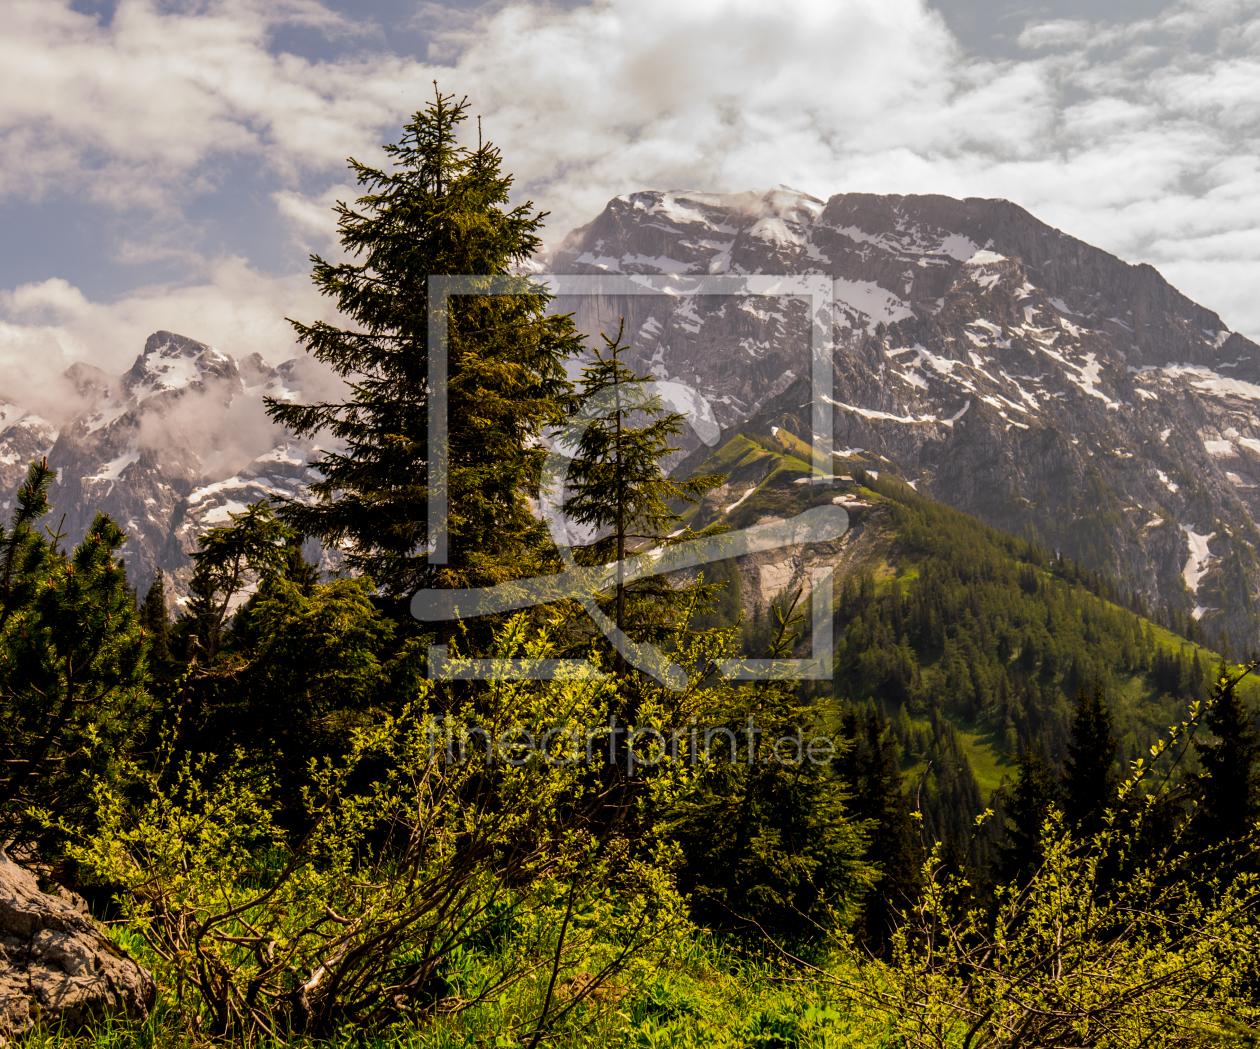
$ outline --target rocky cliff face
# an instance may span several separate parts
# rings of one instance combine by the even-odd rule
[[[1050,227],[1008,201],[919,196],[838,195],[826,202],[783,188],[764,194],[718,195],[646,192],[615,198],[594,222],[572,233],[550,264],[561,273],[822,273],[832,278],[836,301],[834,438],[838,472],[857,464],[894,471],[933,497],[1111,573],[1152,602],[1194,614],[1211,634],[1226,630],[1237,647],[1260,643],[1260,567],[1255,554],[1260,495],[1260,348],[1182,295],[1149,266],[1133,266]],[[694,386],[711,401],[724,431],[786,429],[809,440],[809,343],[804,303],[778,299],[655,296],[567,302],[586,331],[612,330],[624,315],[638,368]]]
[[[1009,201],[844,194],[825,201],[783,188],[762,194],[639,193],[614,199],[590,225],[572,233],[550,266],[568,273],[823,273],[832,279],[836,303],[833,424],[837,474],[858,465],[897,472],[925,493],[1110,573],[1151,602],[1196,615],[1211,634],[1226,630],[1236,647],[1260,643],[1260,530],[1260,349],[1171,287],[1150,266],[1133,266],[1045,225]],[[131,578],[142,590],[160,565],[181,596],[197,534],[262,496],[300,492],[318,448],[271,426],[262,409],[262,396],[318,398],[323,380],[304,358],[271,369],[256,354],[240,360],[183,336],[159,331],[122,377],[80,363],[69,372],[76,400],[57,423],[0,399],[0,497],[9,500],[30,459],[46,454],[61,476],[52,498],[72,544],[99,510],[111,514],[131,537],[124,551]],[[661,296],[560,301],[589,333],[613,330],[624,316],[636,367],[701,391],[727,439],[741,429],[771,438],[778,428],[809,440],[809,329],[805,303],[789,299]],[[688,469],[710,454],[693,435],[678,457],[693,453]]]
[[[292,360],[272,369],[255,353],[240,360],[182,335],[161,331],[150,336],[130,371],[113,377],[90,365],[76,364],[66,373],[78,398],[68,422],[59,427],[14,405],[0,406],[0,486],[6,511],[30,461],[45,454],[59,475],[50,495],[55,508],[47,523],[66,535],[63,546],[79,541],[98,511],[110,515],[129,536],[123,550],[130,580],[144,593],[159,566],[166,574],[173,604],[185,595],[197,536],[209,528],[230,523],[230,515],[267,496],[302,495],[319,445],[295,439],[267,419],[261,398],[296,399],[322,381],[305,360]]]

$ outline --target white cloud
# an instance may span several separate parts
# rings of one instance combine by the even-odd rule
[[[1019,45],[1026,48],[1035,49],[1068,45],[1077,46],[1088,43],[1092,30],[1090,23],[1080,20],[1060,19],[1028,25],[1018,38]]]
[[[1197,0],[1127,26],[1058,21],[1029,25],[1022,39],[1033,51],[1022,61],[966,60],[939,18],[915,0],[795,0],[770,7],[731,0],[680,5],[669,0],[608,0],[576,11],[513,4],[467,34],[452,82],[473,96],[521,183],[553,212],[551,239],[592,217],[612,194],[645,187],[738,190],[784,182],[824,197],[840,191],[927,192],[1011,198],[1053,225],[1132,261],[1150,261],[1233,327],[1260,337],[1260,253],[1250,232],[1260,226],[1260,3],[1251,0]]]
[[[4,398],[53,418],[59,415],[56,401],[65,393],[57,377],[74,361],[87,361],[114,375],[128,369],[143,348],[146,335],[159,330],[171,330],[213,345],[239,359],[256,351],[273,364],[302,354],[285,315],[308,322],[317,319],[336,319],[330,300],[321,298],[305,274],[272,279],[251,269],[242,259],[222,259],[212,270],[209,282],[189,287],[154,286],[139,289],[113,303],[92,302],[64,280],[54,279],[0,293],[0,368],[4,375]]]
[[[601,0],[571,9],[526,2],[496,3],[438,24],[430,62],[353,51],[326,63],[268,53],[269,32],[287,20],[352,35],[357,28],[308,0],[216,0],[175,12],[151,0],[122,0],[108,28],[69,10],[68,0],[9,0],[0,7],[0,195],[32,199],[60,192],[159,215],[158,232],[116,248],[120,258],[185,249],[197,286],[138,289],[112,304],[90,303],[68,285],[24,286],[3,302],[8,346],[54,340],[66,355],[128,360],[153,327],[170,327],[231,351],[289,345],[284,312],[310,318],[323,308],[304,278],[266,278],[240,259],[206,260],[179,244],[183,210],[198,193],[211,193],[234,162],[261,163],[276,182],[266,191],[284,230],[303,247],[326,252],[332,243],[331,200],[355,195],[344,180],[344,157],[384,161],[376,145],[439,85],[469,97],[525,195],[551,210],[549,241],[591,219],[614,194],[650,187],[737,191],[787,183],[823,197],[848,190],[1006,197],[1053,225],[1134,262],[1147,261],[1235,328],[1260,337],[1260,161],[1260,0],[1188,0],[1134,24],[1046,21],[1024,29],[1027,57],[1014,62],[967,59],[940,18],[919,0]]]
[[[216,159],[251,155],[288,177],[341,164],[349,153],[370,151],[377,143],[376,130],[395,122],[414,101],[426,82],[418,64],[388,55],[355,55],[331,64],[267,51],[269,34],[278,24],[295,23],[334,31],[350,27],[313,0],[216,0],[181,11],[165,10],[152,0],[121,0],[108,27],[70,9],[67,0],[5,0],[0,13],[0,193],[35,198],[50,191],[69,190],[115,206],[155,209],[214,186]]]

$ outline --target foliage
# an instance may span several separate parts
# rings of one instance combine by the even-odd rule
[[[1260,1016],[1252,991],[1260,974],[1260,881],[1253,875],[1182,867],[1175,851],[1152,854],[1140,848],[1144,820],[1158,818],[1159,792],[1140,798],[1137,788],[1153,766],[1139,760],[1094,836],[1079,837],[1053,808],[1043,825],[1040,840],[1041,863],[1027,880],[997,887],[995,908],[977,901],[968,879],[947,873],[938,846],[924,868],[925,895],[898,936],[896,989],[877,997],[896,1016],[895,1027],[910,1046],[938,1046],[958,1042],[969,1047],[1080,1044],[1125,1046],[1198,1044],[1207,1031],[1223,1035],[1223,1018],[1254,1023]],[[1202,709],[1195,703],[1189,718],[1153,751],[1168,751],[1197,729]],[[1107,871],[1123,865],[1126,876],[1117,880]],[[1121,801],[1137,810],[1123,819]]]
[[[537,443],[544,427],[561,423],[570,389],[560,361],[579,352],[582,344],[569,318],[546,315],[547,296],[541,285],[510,275],[512,266],[527,259],[542,245],[538,234],[545,213],[531,213],[532,204],[506,208],[512,179],[501,172],[498,150],[482,141],[474,150],[456,141],[468,104],[437,92],[433,101],[407,124],[400,143],[384,147],[394,166],[386,171],[351,160],[359,184],[369,189],[354,208],[338,202],[340,240],[355,261],[333,262],[314,257],[313,281],[356,326],[342,329],[327,323],[293,324],[306,349],[346,379],[348,399],[341,403],[301,404],[267,400],[272,417],[302,435],[326,430],[344,446],[313,464],[323,476],[310,487],[322,500],[315,505],[287,503],[283,516],[303,533],[343,550],[349,568],[368,575],[391,594],[403,595],[423,586],[473,587],[533,574],[546,565],[544,530],[530,512],[526,497],[536,497],[544,449]],[[427,429],[434,375],[431,371],[430,321],[440,318],[447,326],[446,416],[448,424],[449,559],[444,568],[428,563],[428,523],[430,449]],[[457,295],[430,315],[430,275],[493,275],[511,294]]]
[[[199,538],[188,613],[176,623],[175,637],[183,637],[190,658],[178,679],[167,689],[178,726],[178,748],[186,756],[215,752],[222,759],[239,749],[273,769],[276,795],[290,811],[300,809],[300,792],[310,760],[343,754],[353,729],[367,723],[377,709],[397,713],[423,675],[421,640],[405,634],[376,597],[373,581],[363,576],[318,584],[314,567],[303,559],[297,534],[262,503]]]
[[[116,554],[125,537],[111,520],[99,515],[69,557],[35,531],[35,524],[50,511],[46,492],[56,474],[44,462],[33,463],[19,492],[11,529],[0,528],[3,580],[0,592],[0,842],[28,846],[39,838],[47,850],[55,843],[27,814],[32,805],[53,806],[84,824],[92,819],[90,784],[92,775],[113,776],[113,755],[134,741],[150,709],[146,683],[146,648],[123,567]]]
[[[849,745],[834,759],[833,768],[854,795],[850,804],[855,818],[869,827],[869,841],[863,859],[879,868],[879,880],[865,899],[861,919],[855,929],[860,947],[878,957],[886,956],[902,911],[916,901],[921,891],[920,874],[923,859],[919,827],[915,819],[914,801],[906,792],[898,762],[897,745],[885,721],[874,708],[863,711],[849,709],[840,722],[840,734]]]
[[[1200,847],[1217,850],[1214,862],[1227,862],[1221,847],[1245,841],[1260,822],[1260,733],[1256,726],[1256,711],[1243,701],[1238,687],[1246,675],[1225,673],[1217,680],[1215,699],[1205,715],[1205,725],[1212,735],[1210,739],[1197,738],[1194,744],[1202,772],[1195,777],[1191,788],[1201,810],[1196,821],[1196,839]],[[1240,850],[1239,858],[1247,860],[1253,868],[1255,859]],[[1256,667],[1252,663],[1247,674]]]
[[[614,624],[623,635],[628,629],[634,640],[659,642],[677,628],[677,613],[689,600],[662,574],[627,583],[622,568],[629,548],[682,542],[723,530],[714,528],[695,533],[685,526],[666,536],[683,521],[674,504],[693,503],[725,480],[720,474],[677,481],[666,477],[660,462],[674,450],[668,442],[680,433],[686,417],[676,412],[664,412],[662,398],[646,389],[652,378],[638,375],[622,363],[624,320],[615,340],[604,335],[605,351],[593,350],[594,362],[583,367],[579,395],[582,407],[574,419],[555,431],[554,438],[573,451],[565,476],[565,496],[559,508],[571,522],[590,529],[596,538],[581,551],[583,564],[618,563],[619,571],[614,596]],[[614,668],[619,678],[627,676],[626,659],[619,645]]]
[[[923,497],[894,478],[864,476],[888,545],[846,575],[841,583],[837,629],[845,632],[838,648],[834,694],[858,704],[874,703],[890,710],[889,724],[900,745],[904,771],[925,776],[923,809],[930,840],[951,837],[957,847],[971,839],[972,822],[985,805],[984,794],[998,786],[999,769],[981,791],[975,785],[966,747],[954,747],[957,730],[981,736],[986,751],[1013,767],[1025,741],[1034,739],[1052,767],[1064,763],[1072,737],[1073,697],[1082,687],[1103,689],[1121,762],[1144,755],[1166,725],[1182,716],[1189,701],[1205,698],[1213,674],[1207,654],[1126,608],[1110,582],[1036,546]],[[978,836],[976,862],[983,862],[991,829]]]
[[[1063,773],[1064,814],[1080,835],[1087,837],[1101,829],[1107,810],[1114,807],[1119,780],[1114,770],[1117,746],[1113,733],[1113,720],[1100,686],[1087,690],[1083,684],[1079,689]]]
[[[170,649],[170,620],[165,591],[165,577],[160,567],[155,573],[154,579],[139,609],[140,622],[150,643],[150,659],[153,664],[160,665],[170,660],[172,656]]]
[[[475,713],[492,743],[489,753],[461,752],[456,730],[474,711],[462,710],[446,725],[425,714],[426,686],[402,714],[355,729],[343,759],[311,764],[307,826],[299,833],[281,828],[263,770],[240,755],[225,769],[206,758],[183,761],[175,770],[132,768],[148,789],[139,809],[106,783],[99,786],[102,830],[72,850],[83,867],[124,888],[123,911],[159,959],[160,975],[199,1030],[218,1037],[330,1036],[348,1022],[362,1029],[491,1000],[526,977],[544,970],[539,958],[553,954],[552,983],[572,969],[584,935],[572,914],[597,908],[602,935],[621,946],[607,961],[602,978],[610,978],[637,950],[679,924],[678,905],[661,873],[628,855],[622,842],[594,839],[587,826],[598,795],[565,734],[552,732],[544,754],[523,755],[513,748],[521,733],[598,723],[608,704],[606,683],[501,683]],[[454,996],[447,974],[461,952],[511,929],[498,970]],[[506,627],[498,655],[539,658],[548,650],[546,637],[525,639],[520,618]],[[542,1029],[551,1019],[546,1001],[531,1022]],[[359,775],[367,764],[386,771],[365,780]]]
[[[202,652],[204,658],[212,660],[219,650],[223,630],[237,598],[250,582],[280,572],[287,563],[289,553],[285,545],[297,534],[276,517],[273,508],[263,501],[249,505],[241,514],[229,514],[232,524],[213,528],[198,537],[198,549],[192,552],[194,571],[189,587],[191,596],[187,612],[178,625],[180,638],[193,638],[191,647]]]
[[[770,680],[742,685],[720,679],[707,681],[689,723],[704,759],[660,808],[658,833],[680,848],[679,886],[691,896],[693,917],[709,926],[807,942],[847,928],[859,912],[863,897],[878,878],[878,871],[862,859],[872,824],[852,817],[850,787],[831,770],[836,743],[826,731],[826,711],[813,710],[795,682]],[[773,659],[790,653],[797,636],[799,591],[785,611],[777,609],[777,630],[768,655]],[[734,630],[711,637],[707,660],[733,657],[737,643]],[[665,706],[664,691],[658,693],[658,710]]]
[[[998,848],[998,879],[1005,884],[1025,885],[1044,862],[1042,847],[1042,830],[1052,811],[1060,806],[1061,790],[1038,744],[1028,740],[1021,752],[1016,779],[1004,808],[1008,821],[1005,838]]]

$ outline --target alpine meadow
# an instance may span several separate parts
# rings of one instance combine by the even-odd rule
[[[1252,508],[1251,346],[1162,280],[1048,228],[1011,203],[976,198],[628,193],[541,264],[545,213],[512,201],[513,179],[464,98],[435,94],[374,162],[350,161],[360,196],[334,209],[342,253],[312,257],[312,279],[338,320],[290,321],[306,357],[337,376],[331,387],[303,380],[302,362],[246,364],[172,332],[159,332],[123,381],[78,374],[90,407],[20,468],[0,545],[0,1039],[36,1049],[184,1049],[212,1045],[422,1049],[632,1047],[995,1049],[1260,1046],[1260,736],[1256,713],[1260,573]],[[139,435],[155,413],[178,414],[185,371],[222,414],[256,394],[280,443],[177,485]],[[769,275],[827,274],[834,302],[686,283]],[[584,296],[574,278],[641,280]],[[810,333],[825,326],[825,370]]]

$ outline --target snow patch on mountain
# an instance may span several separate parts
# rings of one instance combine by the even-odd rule
[[[889,323],[915,316],[914,312],[906,302],[874,281],[862,281],[839,279],[833,282],[834,301],[842,308],[847,307],[868,320],[865,327],[872,332],[879,322]]]
[[[1209,541],[1215,537],[1215,532],[1204,535],[1199,534],[1189,525],[1182,524],[1178,527],[1185,533],[1190,550],[1190,555],[1186,562],[1182,574],[1188,588],[1196,595],[1201,581],[1207,572],[1209,563],[1213,558],[1208,548]]]
[[[134,448],[132,448],[107,463],[95,474],[89,476],[84,480],[99,481],[114,481],[119,479],[126,468],[140,459],[140,452]]]

